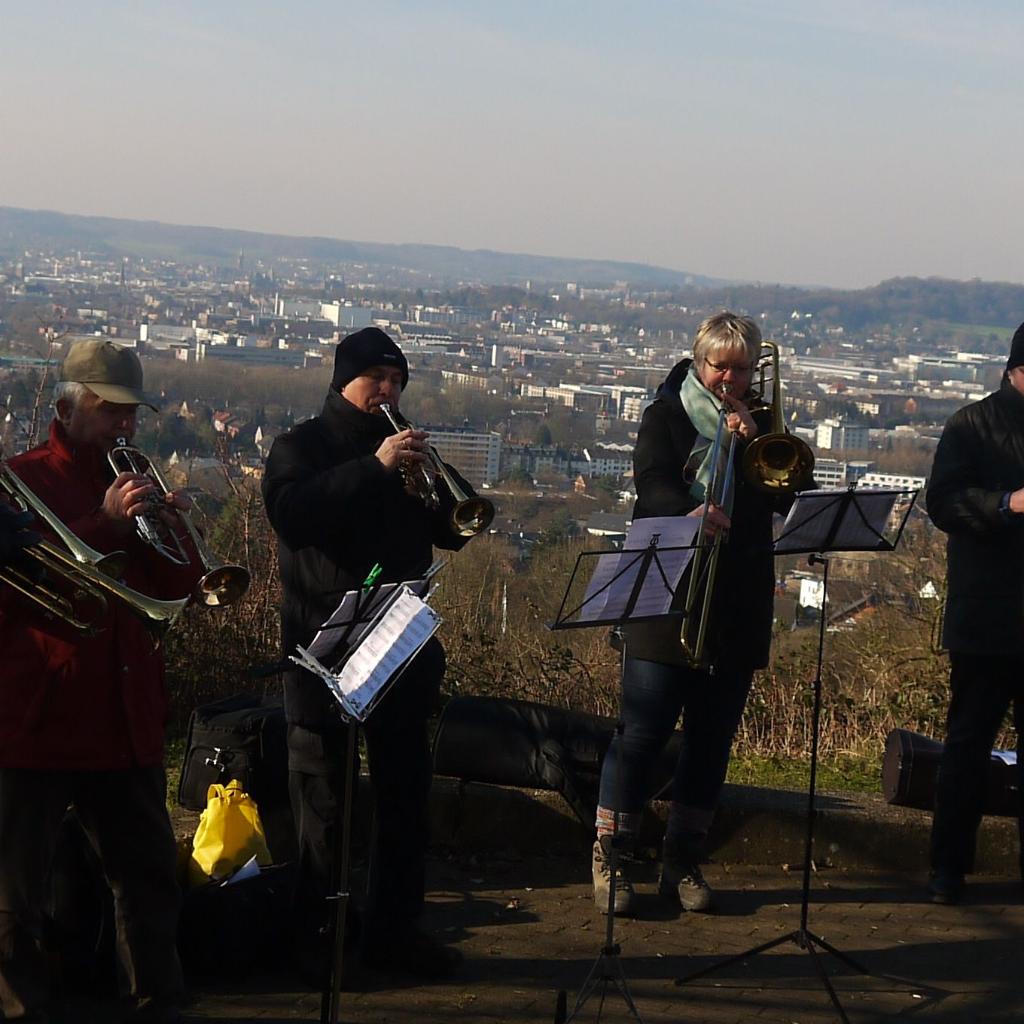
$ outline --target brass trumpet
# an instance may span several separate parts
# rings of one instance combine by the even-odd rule
[[[103,555],[80,540],[31,490],[5,463],[0,462],[0,489],[7,493],[18,509],[31,511],[57,535],[66,550],[46,540],[23,549],[23,556],[35,562],[42,571],[42,580],[11,565],[0,569],[0,581],[4,582],[80,633],[91,636],[102,629],[101,622],[107,611],[109,596],[119,600],[140,618],[157,644],[183,611],[189,599],[159,600],[134,590],[117,580],[125,566],[125,554],[121,552]]]
[[[191,560],[184,545],[173,529],[167,527],[160,513],[171,509],[162,499],[171,489],[163,475],[149,457],[139,449],[129,444],[125,438],[119,438],[108,454],[108,460],[117,475],[124,472],[150,477],[156,490],[148,501],[149,508],[135,519],[137,531],[141,539],[174,564],[187,565]],[[244,566],[221,563],[211,555],[186,511],[173,509],[191,539],[205,572],[194,588],[192,596],[196,603],[208,607],[222,607],[232,604],[245,594],[250,584],[250,573]]]
[[[449,527],[457,536],[472,537],[487,529],[494,518],[494,505],[487,499],[476,496],[470,497],[461,489],[433,446],[428,445],[426,454],[431,467],[429,472],[423,464],[418,464],[416,473],[410,482],[413,488],[430,509],[439,508],[441,503],[437,488],[437,479],[441,478],[456,501],[449,515]],[[385,403],[379,406],[396,433],[415,428],[398,412]]]

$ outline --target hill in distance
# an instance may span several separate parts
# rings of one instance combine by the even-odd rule
[[[174,225],[165,223],[0,207],[0,256],[14,257],[26,250],[78,249],[113,257],[161,258],[220,266],[234,266],[243,251],[247,261],[306,260],[315,265],[332,266],[348,263],[397,268],[424,275],[434,285],[465,283],[507,285],[535,282],[574,282],[591,287],[610,286],[618,282],[649,288],[709,287],[725,284],[723,280],[639,263],[538,256],[420,244],[390,244],[270,234],[222,228]]]

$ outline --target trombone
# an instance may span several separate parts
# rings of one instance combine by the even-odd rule
[[[120,600],[141,619],[157,645],[170,627],[175,623],[189,600],[158,600],[134,590],[116,579],[124,570],[126,557],[123,551],[104,555],[88,546],[63,524],[60,520],[5,463],[0,462],[0,489],[10,497],[20,511],[30,510],[56,534],[66,551],[45,539],[22,550],[22,556],[35,563],[42,577],[10,565],[0,569],[0,580],[40,606],[48,613],[84,635],[93,635],[103,628],[101,623],[108,610],[108,597]],[[56,585],[58,579],[67,586],[64,591]]]
[[[764,341],[759,361],[760,383],[755,395],[763,405],[766,391],[766,363],[772,363],[772,423],[770,431],[755,438],[748,444],[743,454],[741,471],[746,484],[764,494],[786,496],[813,485],[814,453],[803,440],[792,435],[785,427],[782,409],[782,388],[778,344]],[[723,403],[712,448],[713,476],[707,491],[691,568],[680,637],[682,647],[693,668],[706,668],[708,664],[705,647],[720,551],[723,540],[722,532],[718,531],[710,542],[705,539],[704,532],[710,505],[725,505],[733,483],[733,458],[736,435],[731,434],[726,462],[723,469],[720,456],[725,421],[729,411]],[[694,615],[700,582],[703,578],[704,588],[698,617]]]
[[[438,509],[441,503],[436,481],[440,477],[456,501],[448,517],[448,524],[453,533],[462,537],[472,537],[487,529],[494,517],[495,511],[492,501],[478,496],[470,497],[461,489],[433,446],[428,445],[426,454],[432,468],[428,471],[425,465],[420,464],[415,475],[406,480],[430,509]],[[416,429],[397,411],[384,402],[380,407],[396,434],[408,429]]]
[[[726,419],[731,411],[723,401],[720,408],[716,431],[711,450],[712,477],[707,487],[691,565],[679,642],[692,667],[702,669],[708,666],[705,645],[723,536],[723,530],[717,530],[710,540],[706,539],[705,531],[711,506],[726,507],[733,483],[736,434],[731,432],[724,462],[722,456]],[[699,617],[694,616],[702,580],[704,585],[700,603]],[[723,384],[721,389],[725,392],[732,390],[729,384]]]
[[[149,508],[135,519],[137,531],[141,539],[174,564],[187,565],[192,561],[179,536],[163,522],[160,513],[169,507],[161,500],[171,489],[163,475],[149,457],[139,449],[129,444],[125,438],[118,438],[108,454],[108,460],[116,475],[124,472],[150,477],[157,491],[149,496]],[[232,604],[245,594],[250,584],[250,573],[244,566],[220,562],[211,555],[187,512],[175,509],[178,517],[190,537],[205,572],[194,588],[192,596],[196,603],[208,607],[222,607]]]

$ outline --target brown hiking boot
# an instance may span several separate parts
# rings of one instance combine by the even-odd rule
[[[595,907],[603,914],[608,914],[612,877],[610,858],[612,836],[604,836],[595,841],[593,847],[592,872]],[[632,912],[632,904],[635,893],[632,883],[625,877],[622,868],[622,859],[620,855],[615,878],[615,889],[614,912],[615,916],[629,916]]]

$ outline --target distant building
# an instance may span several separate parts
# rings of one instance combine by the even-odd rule
[[[633,469],[633,446],[626,444],[599,444],[582,449],[582,458],[577,455],[571,461],[568,471],[587,477],[609,476],[622,477]]]
[[[862,450],[869,447],[869,428],[865,425],[849,423],[841,419],[826,419],[817,425],[815,443],[818,448],[826,450]]]
[[[371,325],[375,318],[382,315],[380,311],[367,307],[353,306],[338,301],[330,303],[320,303],[319,316],[323,319],[327,320],[340,329],[351,331],[357,330]]]
[[[464,371],[441,369],[441,380],[446,383],[478,390],[488,390],[489,380],[487,376]]]
[[[620,418],[629,422],[640,422],[644,411],[653,399],[646,395],[641,396],[633,395],[623,396],[620,411]]]
[[[299,298],[283,298],[279,296],[276,300],[274,311],[276,316],[283,317],[319,318],[322,316],[321,309],[322,304],[319,299]]]
[[[482,433],[465,430],[442,430],[430,429],[430,442],[444,461],[452,466],[476,488],[484,484],[492,484],[499,478],[502,452],[502,437],[494,432]]]
[[[885,473],[872,472],[867,473],[858,480],[858,487],[868,489],[883,489],[920,490],[924,488],[926,483],[926,477]]]
[[[838,460],[827,458],[817,458],[814,465],[813,476],[815,484],[820,488],[833,488],[846,486],[846,463]]]

